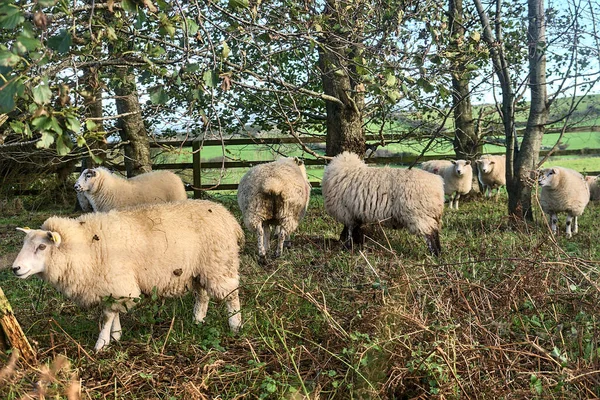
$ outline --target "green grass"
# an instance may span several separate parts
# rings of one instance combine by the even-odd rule
[[[82,380],[82,398],[157,399],[223,398],[324,398],[581,398],[600,395],[600,388],[592,373],[600,362],[598,269],[600,250],[596,235],[600,228],[600,204],[591,204],[580,220],[580,233],[569,240],[564,237],[564,215],[555,244],[538,210],[533,224],[512,226],[507,217],[505,194],[498,202],[479,200],[462,202],[460,211],[445,210],[442,238],[443,255],[437,259],[430,256],[422,239],[406,232],[372,227],[364,250],[348,252],[337,240],[342,227],[324,212],[322,196],[314,190],[307,215],[292,238],[293,245],[280,259],[263,266],[257,263],[255,234],[248,232],[242,254],[240,295],[245,326],[239,336],[229,334],[224,304],[211,302],[205,324],[196,327],[191,321],[193,300],[190,294],[180,299],[155,300],[148,298],[122,318],[123,339],[97,355],[91,351],[98,335],[98,309],[82,310],[39,279],[18,280],[8,270],[0,271],[0,282],[30,340],[38,350],[41,364],[51,364],[60,353],[71,361],[48,387],[46,397],[65,395],[72,371]],[[0,398],[16,399],[34,390],[32,382],[40,380],[38,369],[21,364],[5,384],[0,386]],[[24,211],[3,217],[6,226],[27,224],[35,228],[51,213],[68,214],[69,208],[29,212],[31,201],[26,201]],[[0,256],[4,266],[11,263],[23,234],[8,228],[0,231]],[[213,196],[213,200],[223,203],[240,219],[234,196]],[[8,359],[0,354],[0,366]]]

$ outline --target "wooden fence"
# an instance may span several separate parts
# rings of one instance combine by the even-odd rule
[[[167,147],[178,148],[192,148],[192,163],[158,163],[153,165],[153,169],[193,170],[193,184],[188,186],[188,190],[193,191],[195,198],[199,197],[201,192],[207,190],[237,190],[238,183],[202,184],[202,170],[217,169],[248,168],[258,164],[270,162],[266,160],[228,161],[203,161],[201,157],[204,147],[219,146],[260,145],[267,146],[298,143],[297,139],[290,137],[280,137],[278,138],[245,138],[227,139],[187,140],[183,142],[171,141],[161,141],[151,144],[155,148],[163,148]],[[364,162],[376,164],[392,164],[402,166],[408,166],[415,163],[445,157],[441,155],[421,155],[413,153],[401,153],[400,155],[389,157],[369,157]],[[551,154],[554,156],[585,155],[600,156],[600,149],[590,149],[586,148],[578,150],[557,150]],[[325,159],[315,159],[309,158],[304,160],[306,166],[324,166],[329,162]],[[325,137],[307,137],[301,139],[304,144],[325,144]],[[371,143],[381,141],[381,136],[367,135],[366,140]],[[385,136],[386,143],[398,139],[392,136]],[[320,187],[320,181],[310,181],[312,187]],[[585,130],[576,130],[588,132],[599,130],[595,127],[590,127]],[[548,150],[542,150],[539,155],[542,157],[548,154]],[[600,171],[587,171],[588,174],[598,175]]]

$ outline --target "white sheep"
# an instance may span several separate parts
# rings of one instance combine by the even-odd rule
[[[296,230],[308,207],[311,187],[307,179],[304,163],[299,158],[283,158],[276,161],[254,166],[242,177],[238,186],[237,199],[242,213],[245,226],[257,233],[259,257],[264,260],[269,249],[270,233],[270,227],[275,226],[278,239],[275,257],[281,256],[285,239]]]
[[[600,186],[598,180],[599,176],[586,176],[585,179],[589,189],[590,193],[590,201],[596,201],[600,200]]]
[[[578,233],[578,216],[582,215],[590,199],[589,189],[582,175],[574,170],[562,167],[553,167],[542,170],[538,180],[541,187],[540,202],[542,209],[546,214],[550,214],[552,232],[556,234],[557,228],[557,213],[562,212],[567,212],[566,229],[566,235],[570,238],[573,233]],[[573,219],[573,226],[571,229],[571,223]]]
[[[446,160],[432,160],[421,164],[423,170],[433,173],[442,177],[444,181],[444,193],[450,196],[450,200],[449,207],[458,209],[459,199],[461,195],[467,194],[471,191],[473,178],[472,171],[471,162],[463,160],[450,161]]]
[[[133,207],[126,210],[84,214],[78,218],[50,217],[39,230],[17,228],[26,233],[23,247],[13,263],[12,270],[16,276],[23,279],[35,275],[48,282],[65,295],[83,307],[102,304],[104,308],[100,334],[94,349],[99,351],[113,339],[119,341],[121,334],[119,312],[126,312],[135,305],[141,294],[155,294],[165,297],[180,296],[191,290],[196,295],[193,320],[198,323],[203,321],[207,310],[209,298],[225,299],[232,331],[237,332],[241,325],[240,307],[238,293],[239,246],[243,239],[243,232],[237,221],[225,207],[211,201],[189,200],[178,202]]]
[[[94,211],[103,212],[115,209],[122,209],[136,205],[178,201],[187,199],[187,194],[182,180],[175,174],[169,171],[154,171],[146,173],[127,179],[122,178],[103,167],[99,167],[92,169],[84,169],[74,186],[77,193],[83,193]]]
[[[367,223],[379,223],[394,228],[406,228],[410,233],[423,235],[432,254],[439,255],[441,251],[439,236],[441,228],[444,205],[444,191],[442,177],[417,169],[404,169],[385,167],[381,168],[369,167],[354,153],[344,152],[334,157],[325,170],[322,183],[325,210],[334,218],[345,225],[342,239],[362,243],[363,237],[361,226]]]
[[[506,155],[491,155],[487,154],[480,157],[476,162],[478,169],[478,179],[483,188],[483,194],[487,197],[492,197],[492,191],[496,188],[495,200],[497,201],[500,191],[500,187],[505,186],[506,184]]]

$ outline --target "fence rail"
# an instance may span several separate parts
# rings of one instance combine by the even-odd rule
[[[224,146],[265,145],[298,144],[298,139],[291,137],[280,137],[276,138],[245,138],[194,140],[186,140],[182,142],[170,141],[158,141],[151,144],[153,148],[169,148],[178,149],[192,147],[193,162],[173,163],[161,163],[153,165],[154,169],[193,170],[193,184],[189,185],[187,189],[194,192],[194,197],[198,197],[203,190],[237,190],[238,183],[202,184],[202,170],[217,169],[249,168],[259,164],[271,162],[271,160],[224,161],[202,161],[201,154],[203,148],[213,146]],[[403,166],[408,166],[420,162],[452,156],[434,155],[421,155],[413,153],[401,153],[400,155],[385,157],[371,157],[364,160],[368,164],[391,164]],[[568,156],[595,155],[600,156],[600,149],[585,148],[576,150],[555,150],[551,156]],[[329,160],[308,158],[304,160],[306,166],[325,166]],[[325,143],[325,137],[304,137],[300,140],[305,144],[314,144]],[[600,127],[579,127],[568,132],[600,132]],[[381,141],[383,137],[372,135],[366,135],[367,142]],[[383,139],[388,142],[400,139],[402,135],[386,135]],[[320,181],[310,181],[312,187],[320,187]],[[539,155],[543,157],[549,154],[549,150],[542,150]],[[600,171],[588,171],[588,174],[600,175]],[[499,152],[493,152],[490,154],[504,154]]]

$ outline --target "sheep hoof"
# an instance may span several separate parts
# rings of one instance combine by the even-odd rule
[[[122,331],[113,331],[115,332],[111,332],[111,338],[116,341],[119,341],[122,335]]]
[[[99,338],[96,343],[94,347],[94,351],[97,352],[101,351],[108,343],[107,341],[101,338]]]
[[[268,264],[268,260],[266,256],[264,255],[259,255],[258,259],[258,263],[259,265],[264,266]]]
[[[286,240],[285,242],[284,240],[284,248],[289,249],[293,248],[292,247],[292,242],[290,240]]]

